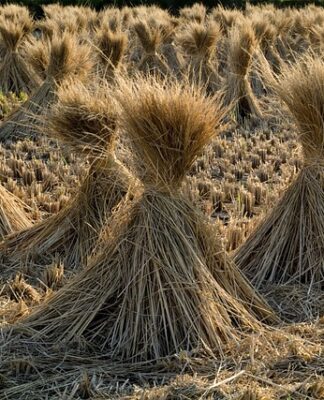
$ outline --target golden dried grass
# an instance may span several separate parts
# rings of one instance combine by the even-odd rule
[[[301,282],[311,285],[321,285],[323,281],[323,252],[324,246],[323,227],[323,206],[324,202],[323,179],[323,151],[324,140],[323,131],[324,123],[323,119],[324,101],[324,66],[321,60],[307,57],[293,66],[287,66],[274,84],[274,90],[287,107],[296,122],[298,135],[303,150],[304,160],[304,166],[277,204],[250,236],[237,252],[236,257],[237,262],[253,281],[259,287],[267,282],[283,283],[288,282]]]
[[[56,35],[51,41],[42,43],[37,43],[35,49],[30,51],[30,57],[37,58],[37,60],[32,62],[43,75],[45,78],[42,83],[27,100],[27,101],[6,118],[0,128],[0,140],[4,141],[8,139],[17,140],[25,137],[33,139],[42,132],[43,126],[42,114],[44,116],[56,101],[57,97],[56,91],[58,86],[69,80],[79,81],[83,81],[88,77],[93,65],[90,45],[80,44],[76,36],[66,33],[61,36]]]
[[[215,237],[215,232],[182,194],[180,187],[186,173],[203,148],[220,129],[223,113],[218,98],[207,98],[197,89],[177,85],[137,79],[136,82],[121,82],[116,96],[121,106],[121,128],[128,133],[138,162],[146,165],[146,173],[141,175],[142,170],[140,166],[138,172],[142,177],[145,188],[143,194],[137,194],[132,203],[122,208],[110,221],[110,227],[88,267],[38,308],[16,329],[31,333],[30,343],[46,342],[50,347],[55,343],[68,352],[69,343],[74,342],[82,343],[80,359],[92,357],[104,353],[108,360],[116,358],[132,364],[134,368],[145,369],[143,362],[155,362],[184,350],[221,357],[225,347],[236,342],[245,330],[258,330],[262,328],[253,314],[263,318],[272,318],[272,314],[260,297],[249,285],[233,264],[227,258]]]
[[[26,33],[29,29],[27,26],[29,19],[26,20],[26,25],[23,21],[12,21],[4,19],[0,17],[0,40],[1,44],[0,49],[0,88],[3,93],[7,94],[10,92],[18,93],[25,92],[29,94],[39,85],[39,81],[36,75],[24,57],[23,50],[24,40]]]
[[[58,139],[69,146],[75,152],[82,152],[90,157],[91,168],[83,181],[76,196],[59,212],[35,225],[12,236],[1,246],[12,260],[26,258],[50,260],[57,253],[64,259],[66,266],[72,268],[79,268],[84,266],[96,243],[102,227],[115,206],[120,202],[127,191],[130,179],[130,175],[126,170],[115,158],[113,153],[116,125],[116,116],[115,105],[104,89],[90,92],[81,84],[77,85],[73,80],[70,86],[65,85],[60,89],[58,102],[46,117],[47,134]]]
[[[118,31],[113,31],[109,29],[103,27],[97,30],[94,41],[94,45],[98,56],[98,67],[97,74],[98,76],[108,80],[110,82],[114,82],[115,74],[118,73],[123,63],[123,59],[125,55],[127,48],[128,44],[128,40],[127,36],[124,32]]]
[[[162,30],[157,26],[149,25],[147,21],[141,21],[136,21],[133,27],[138,37],[140,43],[142,47],[142,53],[140,61],[139,60],[138,70],[146,74],[159,74],[163,76],[167,75],[170,71],[168,66],[159,53],[161,46],[163,42],[163,37]]]
[[[247,117],[253,117],[262,118],[262,111],[254,94],[251,87],[249,76],[251,70],[253,55],[256,49],[257,43],[254,32],[250,23],[246,20],[242,20],[240,24],[232,28],[229,37],[229,46],[227,62],[227,66],[228,70],[224,85],[225,97],[225,104],[234,106],[235,117],[241,119]]]
[[[219,26],[215,23],[210,23],[207,25],[200,24],[196,22],[187,25],[184,30],[180,32],[177,38],[177,41],[189,58],[188,61],[188,79],[198,85],[206,86],[208,92],[213,93],[220,87],[220,78],[218,72],[218,61],[216,57],[217,45],[222,38],[222,34]]]

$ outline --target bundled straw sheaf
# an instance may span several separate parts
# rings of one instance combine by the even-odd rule
[[[30,56],[31,62],[45,79],[36,91],[31,95],[29,99],[10,115],[8,117],[0,127],[0,140],[3,141],[9,139],[18,139],[26,137],[33,138],[37,137],[43,128],[43,120],[41,116],[45,114],[56,101],[57,97],[56,91],[58,86],[69,80],[79,81],[83,81],[88,77],[93,65],[91,57],[91,51],[90,47],[84,44],[79,44],[78,38],[73,35],[66,33],[60,37],[56,35],[51,41],[46,42],[37,43],[30,48]]]
[[[19,41],[21,33],[22,32],[24,36],[31,32],[34,25],[34,22],[27,8],[16,5],[7,5],[3,7],[0,7],[0,25],[3,29],[1,33],[3,32],[2,37],[6,47],[12,49]],[[14,31],[10,32],[10,27]],[[1,49],[0,52],[1,55]]]
[[[105,86],[98,88],[94,91],[88,90],[82,83],[76,84],[72,81],[62,85],[59,91],[59,102],[53,106],[49,115],[46,119],[47,135],[50,137],[55,138],[71,147],[77,153],[84,153],[93,157],[102,155],[114,148],[115,142],[116,119],[115,115],[115,106],[111,98],[111,95]]]
[[[300,282],[312,285],[322,285],[324,274],[323,264],[324,250],[324,238],[323,234],[324,224],[324,185],[323,171],[324,141],[324,63],[319,59],[314,59],[307,57],[293,66],[285,67],[282,74],[274,85],[274,90],[285,104],[296,122],[298,135],[302,147],[304,158],[304,166],[278,203],[264,220],[256,229],[237,253],[236,259],[241,267],[253,280],[259,286],[268,282]]]
[[[0,15],[0,90],[6,94],[11,91],[18,94],[21,92],[31,93],[33,89],[35,89],[39,83],[39,80],[29,64],[25,60],[23,52],[24,40],[29,28],[27,26],[29,19],[27,19],[26,23],[19,21],[14,22],[9,20],[5,20]]]
[[[234,28],[232,32],[230,45],[229,52],[230,50],[229,59],[229,66],[234,74],[242,77],[246,76],[250,69],[252,64],[252,56],[257,44],[256,38],[254,34],[253,30],[250,24],[246,22],[242,23]]]
[[[49,40],[45,39],[43,40],[34,40],[27,43],[26,48],[26,57],[29,63],[40,78],[41,78],[43,82],[46,78],[46,72],[48,67],[50,55],[50,50],[51,44]]]
[[[218,6],[212,10],[210,14],[210,18],[218,23],[223,33],[227,35],[234,25],[238,23],[242,18],[242,13],[238,10],[226,9],[222,6]]]
[[[50,58],[47,71],[47,76],[53,78],[57,84],[61,83],[64,79],[76,77],[79,81],[87,77],[93,65],[91,54],[91,48],[85,44],[81,44],[77,36],[69,33],[66,33],[60,36],[56,35],[51,42]]]
[[[95,46],[98,56],[99,60],[98,64],[98,72],[99,76],[106,78],[108,81],[112,81],[114,78],[116,73],[120,68],[127,49],[128,41],[127,35],[123,32],[119,31],[113,31],[106,28],[102,28],[97,31],[95,39]]]
[[[149,25],[146,21],[137,21],[133,27],[137,35],[142,48],[142,53],[141,58],[139,62],[138,69],[142,72],[146,74],[158,74],[164,76],[169,73],[169,68],[166,62],[162,58],[160,54],[159,55],[160,48],[163,42],[163,30],[158,26]]]
[[[25,334],[29,331],[32,337],[27,339],[30,352],[37,348],[56,353],[55,357],[65,357],[70,354],[72,342],[83,344],[78,353],[79,361],[102,355],[110,362],[129,362],[143,371],[143,362],[155,362],[186,349],[198,354],[221,355],[227,346],[240,337],[245,329],[259,330],[261,326],[253,314],[264,318],[271,317],[271,312],[219,247],[219,240],[214,230],[184,196],[180,188],[184,176],[202,149],[220,129],[223,112],[220,107],[220,101],[215,98],[205,98],[197,89],[138,80],[134,83],[124,82],[117,93],[121,109],[121,129],[128,133],[137,160],[146,166],[146,175],[138,168],[145,187],[143,193],[136,196],[131,204],[123,208],[110,219],[110,228],[101,242],[95,257],[89,261],[89,266],[32,313],[22,324]],[[62,350],[61,356],[53,346]]]
[[[23,29],[13,22],[1,18],[0,21],[1,21],[0,26],[1,39],[2,43],[1,42],[3,52],[7,49],[7,51],[16,51],[21,41],[21,40],[25,35],[25,33]]]
[[[126,92],[127,88],[123,86],[123,93],[127,92],[127,101],[122,102],[124,112],[120,118],[127,117],[127,131],[135,145],[134,150],[137,154],[138,159],[143,161],[147,167],[145,182],[160,183],[177,187],[183,180],[190,167],[201,150],[211,139],[219,129],[223,115],[218,109],[217,113],[211,99],[207,99],[202,95],[203,90],[191,88],[184,90],[180,84],[176,84],[168,86],[165,80],[166,89],[163,84],[158,83],[153,79],[149,79],[147,83],[141,79],[139,86]],[[140,96],[140,101],[136,101],[136,96]],[[204,109],[204,113],[199,113],[200,109]],[[189,98],[184,98],[187,93]],[[194,107],[191,106],[194,100]],[[142,88],[145,92],[141,93]]]
[[[276,73],[280,72],[282,61],[275,46],[276,41],[277,37],[277,30],[275,26],[271,24],[268,20],[261,16],[253,19],[252,24],[255,34],[256,38],[263,53],[265,57],[272,67]]]
[[[262,112],[250,85],[249,76],[252,64],[253,56],[257,43],[252,27],[248,21],[243,20],[238,26],[234,26],[229,36],[229,47],[227,64],[228,70],[225,85],[225,103],[234,105],[235,114],[237,118],[242,118],[252,116],[260,118],[262,117]]]
[[[308,163],[315,161],[321,161],[323,157],[324,143],[324,84],[323,80],[324,74],[324,65],[321,59],[314,59],[309,56],[302,58],[295,66],[285,68],[282,75],[279,78],[278,83],[274,88],[281,100],[285,103],[297,124],[299,140],[302,146],[305,162]]]
[[[126,170],[115,158],[113,152],[115,138],[116,118],[115,105],[103,89],[89,92],[83,85],[72,82],[71,86],[63,85],[59,93],[59,102],[53,108],[47,117],[44,126],[48,127],[48,134],[66,144],[74,151],[89,156],[90,168],[79,189],[78,193],[60,212],[37,224],[32,228],[18,233],[3,243],[3,248],[11,260],[26,258],[46,260],[51,259],[57,252],[65,261],[65,266],[72,268],[84,266],[95,245],[101,229],[113,209],[122,199],[128,188],[130,176]]]
[[[178,41],[180,45],[189,58],[188,64],[189,72],[189,79],[196,84],[205,86],[208,90],[208,92],[214,92],[219,88],[220,82],[217,69],[218,63],[216,56],[217,46],[222,36],[219,26],[215,23],[209,23],[208,25],[204,25],[194,22],[187,26],[185,30],[178,35]]]
[[[0,16],[4,18],[2,19],[8,20],[14,22],[23,22],[29,20],[30,20],[30,14],[28,8],[23,6],[20,6],[16,4],[7,4],[1,7],[0,8]]]

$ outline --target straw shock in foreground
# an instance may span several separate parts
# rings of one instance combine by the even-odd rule
[[[112,217],[109,230],[88,267],[37,309],[12,332],[20,332],[21,328],[32,335],[28,340],[30,351],[45,343],[54,351],[59,348],[63,351],[62,358],[71,351],[71,343],[80,343],[79,360],[95,357],[105,354],[105,358],[134,363],[156,360],[184,350],[219,356],[227,345],[232,344],[245,332],[259,330],[261,326],[256,317],[271,320],[273,316],[260,297],[251,287],[223,252],[219,244],[218,235],[184,196],[180,188],[186,174],[199,153],[221,127],[222,112],[219,105],[219,99],[203,97],[199,90],[177,85],[164,86],[154,80],[150,82],[138,80],[135,85],[125,81],[117,94],[121,108],[121,126],[129,135],[138,164],[138,173],[144,184],[144,191]]]
[[[324,178],[323,174],[324,160],[324,121],[323,117],[324,103],[324,64],[320,59],[315,60],[307,57],[294,66],[285,68],[278,81],[274,83],[274,89],[285,104],[296,121],[300,142],[302,146],[304,158],[304,166],[278,203],[237,252],[236,261],[257,286],[270,282],[282,283],[289,282],[299,282],[311,285],[323,285],[324,271]]]

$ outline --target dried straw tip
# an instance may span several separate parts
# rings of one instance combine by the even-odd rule
[[[28,229],[11,236],[3,245],[3,249],[11,260],[29,259],[40,260],[42,264],[49,261],[58,253],[67,268],[81,268],[86,265],[87,259],[93,250],[103,226],[115,207],[120,203],[127,191],[131,177],[127,170],[116,160],[113,151],[115,139],[116,115],[114,103],[106,92],[102,89],[95,92],[89,92],[81,84],[77,85],[73,81],[70,86],[63,86],[58,93],[59,100],[46,117],[47,134],[58,139],[69,146],[76,153],[82,152],[90,156],[90,168],[80,187],[78,192],[61,211]],[[35,275],[40,271],[34,270]]]
[[[27,7],[16,5],[18,4],[8,4],[1,7],[0,8],[0,17],[2,17],[4,21],[5,20],[12,22],[21,24],[27,26],[31,26],[32,24],[32,20],[31,16]]]
[[[204,23],[206,16],[206,9],[204,5],[202,4],[196,3],[189,7],[185,7],[181,9],[180,8],[179,16],[185,20],[194,21],[198,23]]]
[[[52,108],[46,117],[46,125],[47,129],[46,133],[50,138],[55,138],[71,147],[71,149],[77,153],[83,153],[86,155],[90,155],[94,158],[102,155],[113,150],[116,137],[116,107],[109,91],[108,86],[102,85],[90,90],[85,87],[82,83],[76,83],[72,81],[61,86],[58,91],[58,102]]]
[[[88,75],[91,70],[93,65],[91,53],[91,48],[87,45],[81,44],[77,36],[69,33],[66,33],[60,36],[56,35],[51,42],[49,62],[47,70],[47,77],[54,79],[57,84],[62,83],[64,79],[70,79],[75,77],[78,80],[82,80],[88,77]]]
[[[319,59],[314,59],[307,57],[293,66],[286,67],[274,86],[276,93],[286,105],[297,124],[299,140],[302,146],[304,158],[304,166],[273,209],[251,235],[246,242],[237,252],[236,259],[241,268],[251,277],[256,285],[260,286],[268,282],[280,283],[297,282],[321,286],[324,278],[323,260],[324,254],[324,239],[323,235],[324,221],[324,183],[323,171],[324,137],[323,132],[324,122],[323,118],[324,100],[324,63]]]
[[[219,24],[221,29],[224,34],[228,34],[232,27],[238,23],[242,18],[242,13],[238,10],[225,9],[223,6],[218,6],[212,10],[210,14],[210,18],[214,21]]]
[[[245,329],[258,330],[262,327],[253,314],[263,318],[271,318],[271,314],[262,300],[227,257],[219,246],[219,241],[214,230],[194,208],[182,193],[181,185],[186,173],[202,149],[220,129],[223,113],[217,98],[205,98],[197,89],[137,79],[137,82],[122,82],[117,97],[121,107],[121,128],[128,133],[134,150],[138,166],[138,173],[142,178],[145,187],[144,192],[137,195],[131,204],[120,209],[110,220],[110,228],[96,255],[91,259],[87,268],[79,274],[22,322],[26,333],[31,328],[33,332],[28,340],[30,346],[45,344],[47,351],[52,351],[52,345],[58,346],[62,352],[61,357],[66,357],[71,350],[71,341],[84,344],[78,355],[79,360],[105,355],[106,359],[131,363],[134,371],[146,369],[144,362],[150,361],[148,368],[165,358],[181,352],[184,345],[187,351],[199,354],[220,356],[226,347],[242,336]],[[143,163],[147,173],[141,175]]]
[[[26,25],[21,22],[15,22],[3,19],[0,15],[0,90],[6,94],[10,92],[19,93],[24,92],[29,94],[40,84],[39,80],[29,64],[26,61],[24,57],[24,41],[26,34]]]
[[[49,62],[50,50],[50,41],[45,39],[46,40],[35,40],[29,41],[26,45],[26,57],[29,63],[37,74],[42,80],[42,81],[46,79],[46,73],[48,66]]]
[[[177,41],[183,50],[189,57],[188,61],[189,77],[190,81],[196,84],[206,86],[209,92],[214,93],[219,87],[220,81],[217,69],[218,64],[215,55],[216,55],[217,45],[222,36],[219,26],[215,23],[209,23],[208,25],[204,25],[194,22],[187,25],[185,30],[177,35]]]
[[[257,44],[253,29],[247,21],[242,21],[240,25],[233,27],[233,28],[229,37],[229,45],[227,65],[228,69],[227,76],[225,79],[225,105],[233,105],[235,114],[238,119],[253,116],[258,118],[262,118],[262,112],[255,96],[252,90],[249,78],[249,74],[251,69],[253,57]]]
[[[47,41],[43,45],[38,43],[30,49],[30,55],[31,63],[39,72],[45,78],[42,84],[34,92],[29,99],[10,115],[6,119],[0,127],[0,142],[9,139],[15,140],[27,137],[33,139],[41,133],[44,128],[44,116],[56,101],[57,97],[57,87],[65,82],[72,80],[76,82],[83,81],[88,77],[93,65],[91,55],[91,50],[89,46],[80,44],[77,38],[73,35],[66,33],[60,37],[56,35],[51,41]]]

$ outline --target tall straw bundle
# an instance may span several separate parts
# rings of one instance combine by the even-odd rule
[[[26,213],[27,207],[21,200],[2,186],[0,185],[0,239],[14,232],[27,228],[31,226],[32,222]]]
[[[190,81],[198,85],[203,85],[208,91],[212,93],[219,89],[220,81],[217,69],[217,61],[215,56],[217,48],[217,44],[221,38],[222,35],[219,26],[215,23],[209,23],[208,25],[204,25],[194,22],[187,26],[185,30],[178,35],[178,41],[183,50],[189,57],[189,77]]]
[[[324,143],[324,122],[323,118],[324,102],[324,64],[320,59],[315,60],[308,57],[292,67],[286,67],[274,86],[276,92],[289,109],[297,124],[299,139],[302,146],[304,158],[304,166],[277,204],[238,251],[236,255],[236,261],[258,287],[267,282],[275,282],[279,283],[293,281],[303,282],[312,285],[322,283],[324,276],[323,262],[324,254],[324,182],[323,165]]]
[[[51,106],[56,101],[57,95],[57,87],[65,81],[71,79],[78,81],[83,81],[88,75],[92,67],[91,50],[89,46],[79,44],[78,38],[71,34],[66,33],[61,36],[55,36],[52,41],[42,44],[37,44],[35,48],[31,47],[29,57],[32,64],[45,79],[39,87],[26,102],[13,112],[3,123],[0,128],[0,140],[3,141],[9,139],[18,139],[26,137],[33,138],[38,135],[41,129],[42,120],[41,115],[46,113]]]
[[[31,93],[36,88],[39,83],[36,75],[26,61],[25,62],[23,51],[24,40],[26,35],[30,28],[30,19],[22,20],[15,22],[0,17],[0,89],[3,93],[14,92],[18,94],[21,92]]]
[[[114,104],[104,89],[98,89],[94,92],[86,90],[83,86],[73,83],[69,86],[64,85],[59,92],[59,101],[53,108],[46,119],[47,132],[49,136],[56,137],[77,153],[82,153],[89,157],[90,169],[79,189],[77,195],[58,213],[26,230],[20,232],[12,236],[2,244],[3,250],[14,260],[25,258],[34,258],[49,259],[57,253],[65,260],[65,265],[69,267],[78,267],[85,264],[96,243],[102,227],[115,206],[122,200],[128,188],[130,176],[123,166],[116,160],[113,153],[115,138],[116,117]]]
[[[250,312],[266,317],[270,316],[262,301],[220,249],[218,239],[214,230],[194,208],[182,193],[181,184],[196,157],[220,128],[222,113],[218,98],[204,98],[197,89],[138,79],[136,83],[125,82],[117,94],[122,109],[121,116],[122,129],[128,132],[138,163],[138,173],[144,184],[144,192],[135,199],[129,207],[125,207],[110,221],[111,231],[107,233],[106,241],[101,243],[100,251],[91,261],[87,269],[82,271],[70,282],[24,321],[25,328],[33,328],[34,338],[29,340],[69,347],[72,341],[90,346],[93,358],[98,354],[133,363],[140,361],[156,360],[185,350],[203,352],[215,355],[222,351],[223,346],[237,340],[244,329],[260,329],[260,325]],[[242,297],[242,287],[246,292]]]
[[[273,69],[275,73],[279,73],[281,67],[282,61],[274,45],[277,34],[276,27],[270,23],[270,22],[260,15],[252,20],[252,26],[254,30],[256,38],[263,53],[265,57]]]
[[[145,21],[137,21],[133,26],[142,47],[142,53],[141,58],[139,62],[138,69],[142,72],[146,74],[159,74],[163,76],[169,73],[169,68],[165,61],[164,61],[159,53],[159,50],[163,42],[163,32],[159,27],[150,25]]]
[[[290,50],[287,45],[287,39],[292,22],[293,18],[288,10],[277,10],[272,19],[271,18],[271,23],[276,27],[277,33],[276,48],[281,58],[286,62],[289,57]]]
[[[296,52],[301,53],[308,49],[308,41],[309,32],[313,24],[312,20],[309,17],[305,12],[301,11],[296,13],[293,20],[289,31],[288,42],[292,50]]]
[[[183,72],[183,68],[185,64],[184,59],[178,48],[175,43],[176,39],[176,32],[179,22],[178,18],[172,17],[161,19],[156,19],[150,18],[149,23],[154,25],[158,29],[160,30],[162,35],[163,39],[160,50],[163,61],[167,64],[171,74],[177,78],[181,79]]]
[[[225,83],[225,104],[229,105],[232,104],[234,105],[235,114],[237,118],[242,118],[252,116],[260,118],[262,117],[262,112],[252,90],[249,79],[249,75],[252,63],[253,56],[257,43],[252,27],[247,21],[243,21],[240,25],[234,27],[229,36],[228,62],[227,60],[228,71]]]
[[[98,29],[95,36],[94,41],[95,48],[98,56],[97,75],[108,80],[109,82],[113,82],[116,75],[119,71],[122,66],[123,58],[125,54],[127,47],[128,43],[128,39],[126,34],[120,31],[115,32],[103,27]]]

